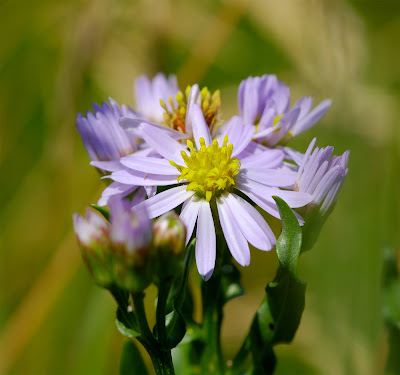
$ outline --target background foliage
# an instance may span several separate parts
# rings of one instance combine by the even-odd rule
[[[278,347],[278,374],[382,374],[387,351],[386,340],[380,315],[380,293],[382,250],[384,246],[399,247],[400,209],[399,188],[399,124],[400,70],[399,66],[400,4],[394,1],[294,0],[157,1],[153,0],[68,0],[0,0],[0,172],[1,176],[0,207],[0,374],[113,374],[118,372],[118,360],[123,341],[114,324],[115,304],[110,295],[95,287],[81,260],[72,230],[71,214],[97,199],[102,187],[95,170],[88,166],[88,158],[74,126],[76,113],[88,110],[92,102],[100,102],[111,96],[117,101],[132,105],[132,81],[138,74],[177,73],[181,88],[196,81],[212,90],[221,88],[225,119],[236,111],[236,90],[240,80],[250,75],[273,73],[290,85],[294,96],[311,95],[319,101],[327,97],[333,98],[333,106],[315,130],[304,134],[292,144],[303,150],[316,134],[319,146],[334,145],[337,154],[351,148],[350,171],[334,213],[328,220],[314,249],[300,258],[299,277],[308,281],[305,310],[301,326],[292,345]],[[242,272],[247,295],[227,304],[223,336],[227,359],[238,347],[262,298],[266,282],[272,280],[277,266],[276,254],[252,250],[251,265]],[[149,289],[148,309],[153,309],[151,300],[155,290]]]

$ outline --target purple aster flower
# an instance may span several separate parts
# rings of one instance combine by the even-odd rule
[[[334,148],[330,146],[320,149],[317,147],[313,150],[316,141],[315,137],[310,144],[300,164],[294,189],[296,191],[309,193],[313,199],[309,206],[317,206],[322,216],[326,215],[336,201],[337,197],[347,175],[348,171],[347,167],[350,151],[345,151],[343,155],[331,157]]]
[[[136,150],[136,139],[130,134],[122,129],[119,125],[118,121],[123,116],[137,117],[134,111],[124,105],[120,107],[113,99],[109,98],[110,103],[103,102],[101,106],[93,104],[94,113],[88,111],[85,118],[79,113],[76,121],[78,130],[89,156],[92,161],[117,161],[123,156],[130,154]]]
[[[146,122],[147,126],[152,126],[157,129],[166,133],[171,137],[178,140],[193,138],[192,121],[192,109],[195,104],[201,107],[207,125],[210,130],[211,134],[215,134],[219,124],[219,120],[220,94],[218,89],[213,94],[205,87],[201,91],[197,83],[192,86],[188,86],[183,94],[180,90],[173,99],[171,95],[167,102],[161,99],[161,107],[163,110],[163,121]],[[127,131],[136,137],[143,139],[141,124],[143,120],[136,118],[132,118],[128,116],[120,118],[120,125]]]
[[[199,272],[207,281],[214,270],[216,254],[216,239],[214,221],[210,203],[216,205],[221,226],[231,253],[239,264],[247,266],[250,261],[249,243],[262,250],[269,250],[275,245],[276,239],[272,231],[260,213],[249,203],[238,195],[236,191],[241,191],[263,209],[274,216],[279,217],[279,213],[272,196],[276,195],[281,197],[292,207],[300,207],[309,203],[311,198],[310,194],[283,190],[278,187],[292,188],[298,173],[281,167],[283,162],[283,151],[276,149],[252,154],[247,151],[254,135],[254,127],[244,125],[239,118],[234,118],[214,140],[201,108],[196,102],[191,109],[191,121],[194,143],[188,139],[187,147],[162,130],[150,124],[140,123],[140,130],[143,138],[161,157],[130,155],[121,159],[121,163],[127,168],[112,173],[111,178],[117,182],[142,186],[159,186],[176,185],[139,204],[147,207],[150,218],[157,217],[183,203],[180,217],[186,225],[188,243],[197,221],[196,261]]]
[[[261,77],[249,77],[241,82],[238,93],[238,100],[239,112],[245,124],[255,126],[255,132],[254,138],[259,142],[263,143],[269,146],[274,146],[278,144],[285,145],[290,139],[311,127],[323,117],[331,104],[331,100],[325,100],[312,110],[311,109],[313,101],[312,97],[302,97],[290,108],[290,88],[282,82],[278,82],[276,75],[264,75]]]
[[[119,124],[119,120],[122,116],[137,117],[136,113],[125,105],[119,106],[114,100],[110,98],[110,104],[103,102],[101,106],[93,104],[94,113],[88,111],[85,118],[79,113],[77,119],[77,127],[87,151],[91,160],[91,165],[95,166],[101,173],[106,175],[110,172],[121,169],[119,159],[124,156],[137,152],[137,140],[135,136],[121,128]],[[145,199],[145,189],[139,189],[135,186],[117,183],[113,182],[103,192],[98,204],[102,206],[107,205],[110,198],[115,196],[121,198],[126,196],[138,190],[134,197],[134,204],[141,200]],[[154,189],[147,188],[150,197],[154,193]]]
[[[179,90],[177,80],[175,75],[172,75],[167,78],[164,74],[158,73],[151,81],[145,74],[137,78],[134,83],[134,94],[136,105],[136,109],[140,115],[141,118],[158,123],[161,123],[164,119],[164,110],[160,104],[160,100],[167,102],[170,97],[174,99]]]

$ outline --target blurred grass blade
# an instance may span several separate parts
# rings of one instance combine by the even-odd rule
[[[400,374],[400,359],[399,355],[400,351],[400,250],[396,251],[392,248],[385,248],[384,251],[383,289],[383,300],[382,313],[384,318],[388,333],[389,352],[386,364],[385,374],[390,375]]]

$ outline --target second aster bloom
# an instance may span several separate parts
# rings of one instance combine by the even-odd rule
[[[246,195],[263,209],[273,215],[279,217],[279,213],[272,196],[276,195],[281,197],[292,207],[301,207],[311,202],[311,196],[306,193],[281,190],[278,187],[289,188],[293,187],[296,177],[296,172],[281,168],[284,156],[281,150],[267,150],[256,155],[246,154],[245,149],[252,141],[254,133],[253,127],[245,126],[239,121],[231,121],[218,138],[213,139],[201,108],[198,104],[193,104],[191,122],[194,142],[187,140],[187,147],[171,137],[165,132],[151,125],[141,124],[141,130],[147,143],[157,151],[162,158],[132,155],[121,159],[121,163],[129,168],[112,173],[111,178],[115,181],[126,184],[167,186],[176,185],[139,204],[147,207],[150,218],[157,217],[183,203],[180,217],[186,225],[187,231],[186,243],[190,239],[197,221],[196,261],[199,272],[205,280],[209,279],[214,269],[216,256],[216,238],[212,207],[216,207],[223,232],[232,256],[243,266],[247,266],[250,261],[249,243],[261,250],[269,250],[276,244],[276,239],[272,231],[260,213],[249,203],[237,194],[237,190]]]
[[[292,138],[310,128],[324,116],[331,104],[331,100],[325,100],[311,110],[313,99],[310,97],[302,97],[290,108],[290,88],[282,82],[278,81],[275,75],[264,75],[260,77],[249,77],[241,82],[238,93],[238,104],[240,114],[245,124],[254,126],[255,130],[254,138],[259,142],[271,147],[277,145],[284,145]]]
[[[151,80],[145,74],[137,78],[134,83],[134,94],[136,105],[136,109],[140,117],[140,118],[157,123],[160,123],[164,121],[164,110],[159,101],[167,102],[170,98],[174,98],[179,90],[177,80],[175,75],[172,75],[167,78],[164,74],[159,73]]]
[[[119,124],[119,120],[122,116],[137,117],[136,113],[125,105],[119,106],[114,100],[110,98],[109,103],[105,102],[100,106],[96,104],[93,105],[94,112],[88,111],[85,117],[78,113],[76,122],[78,130],[93,165],[104,175],[121,168],[119,161],[121,157],[131,154],[137,151],[137,141],[136,137],[121,128]],[[124,197],[137,190],[137,187],[129,186],[117,183],[111,183],[103,192],[98,204],[102,206],[108,204],[109,198],[115,196]],[[145,194],[142,188],[136,196],[136,200],[145,198]]]
[[[221,103],[219,89],[212,94],[205,86],[201,91],[197,83],[192,86],[188,86],[184,92],[180,91],[174,96],[170,96],[167,100],[160,100],[160,107],[163,111],[163,119],[147,123],[146,127],[152,127],[167,134],[169,136],[177,140],[191,139],[194,136],[192,122],[192,110],[196,104],[201,108],[205,120],[211,134],[215,135],[219,124],[219,110]],[[143,120],[138,118],[132,118],[128,116],[120,118],[120,123],[122,127],[133,135],[146,141],[145,136],[142,131],[142,126]]]
[[[80,134],[91,161],[117,161],[122,157],[132,153],[136,150],[136,138],[121,128],[118,122],[122,116],[137,117],[136,113],[131,109],[126,107],[125,105],[119,106],[113,99],[109,98],[110,103],[104,102],[101,105],[93,104],[94,112],[88,111],[85,117],[79,113],[76,120],[77,128]]]

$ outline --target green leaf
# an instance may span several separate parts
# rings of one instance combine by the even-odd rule
[[[102,214],[107,221],[110,221],[110,215],[109,211],[105,208],[97,205],[95,204],[90,204],[90,206]]]
[[[275,344],[284,342],[288,343],[291,342],[299,325],[304,308],[305,302],[305,294],[306,284],[297,278],[297,267],[301,249],[302,241],[302,231],[297,219],[292,211],[284,201],[278,197],[274,197],[280,212],[282,223],[282,232],[277,242],[276,249],[280,265],[276,282],[268,284],[266,290],[269,310],[269,314],[265,314],[266,318],[266,322],[262,322],[264,328],[267,323],[268,327],[272,334],[272,342]]]
[[[282,232],[277,242],[276,249],[278,256],[281,270],[288,271],[295,279],[297,275],[297,265],[300,253],[302,241],[302,231],[297,219],[294,214],[285,201],[278,197],[273,197],[277,204],[280,214],[282,222]]]
[[[302,242],[302,232],[294,213],[283,200],[273,196],[278,206],[282,222],[282,232],[277,242],[276,249],[280,265],[276,279],[273,283],[269,283],[266,288],[266,295],[259,308],[253,321],[249,337],[256,372],[261,370],[268,374],[274,370],[276,360],[273,351],[273,346],[279,343],[287,343],[291,342],[299,325],[304,308],[306,284],[297,278],[297,268]]]
[[[124,344],[121,355],[119,371],[119,375],[147,375],[148,373],[141,355],[136,345],[131,340],[127,340]]]
[[[124,311],[120,308],[118,308],[117,313],[116,321],[116,325],[119,331],[125,336],[126,336],[130,338],[134,338],[140,336],[140,334],[138,331],[138,325],[136,317],[134,313],[132,312]]]
[[[166,320],[167,342],[167,348],[170,349],[175,348],[182,340],[185,335],[186,331],[186,324],[184,319],[181,314],[178,310],[174,310],[166,316]]]

